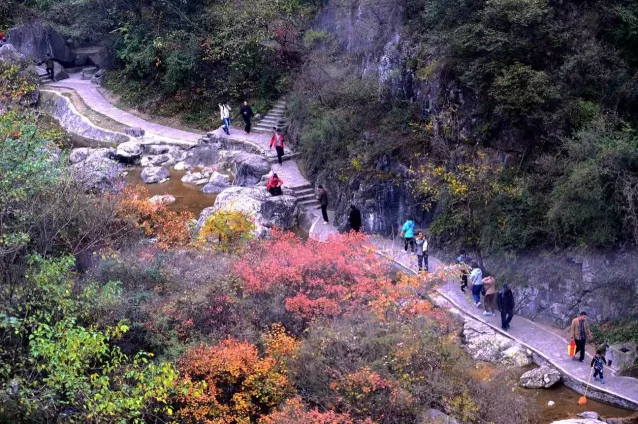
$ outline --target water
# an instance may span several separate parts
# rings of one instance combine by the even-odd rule
[[[169,169],[170,173],[170,180],[164,183],[154,184],[145,184],[141,177],[142,168],[135,167],[131,167],[128,171],[126,178],[126,185],[142,185],[148,190],[150,196],[170,194],[176,198],[176,202],[168,207],[169,210],[180,211],[190,211],[197,219],[203,209],[213,206],[216,198],[216,194],[208,194],[201,192],[202,186],[198,186],[191,184],[186,184],[181,182],[181,178],[186,174],[186,171],[177,171],[172,168]]]

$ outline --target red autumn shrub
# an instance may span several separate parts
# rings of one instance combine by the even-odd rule
[[[351,234],[331,236],[326,243],[311,239],[304,242],[293,234],[275,231],[271,239],[246,251],[235,267],[237,274],[242,278],[246,294],[255,295],[267,293],[283,295],[286,311],[307,320],[319,317],[334,317],[351,312],[362,306],[368,306],[383,293],[389,283],[387,261],[383,260],[376,254],[363,235]]]
[[[355,422],[349,415],[332,412],[334,411],[321,412],[315,409],[310,409],[306,407],[300,397],[298,396],[287,400],[285,404],[278,410],[259,420],[260,424],[353,424]],[[366,423],[371,423],[371,421],[365,420]]]

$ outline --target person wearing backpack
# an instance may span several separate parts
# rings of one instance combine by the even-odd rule
[[[277,154],[278,162],[281,167],[283,161],[281,160],[284,155],[284,146],[285,138],[283,134],[281,133],[281,129],[277,128],[276,129],[275,133],[271,139],[270,145],[270,149],[275,146]]]
[[[414,231],[414,222],[410,216],[402,227],[401,231],[401,235],[404,239],[404,246],[406,253],[408,250],[408,245],[410,245],[411,252],[415,254]]]
[[[224,103],[220,103],[218,104],[220,111],[220,115],[223,122],[223,124],[224,132],[228,135],[230,135],[230,115],[231,109],[229,105],[225,102]]]

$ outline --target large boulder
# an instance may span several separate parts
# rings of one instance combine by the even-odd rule
[[[54,62],[54,81],[58,81],[70,78],[69,77],[69,76],[65,69],[60,63],[56,62]]]
[[[101,69],[108,70],[113,68],[115,58],[115,54],[112,48],[108,44],[96,45],[82,46],[74,50],[77,56],[86,57],[88,62],[92,63]]]
[[[152,167],[147,167],[143,169],[141,173],[141,177],[144,182],[148,184],[157,183],[166,179],[170,178],[170,173],[167,168],[159,167],[154,167],[150,166]]]
[[[117,162],[99,154],[88,155],[86,159],[71,166],[71,172],[74,178],[81,182],[87,190],[107,190],[117,188],[123,183],[121,176],[121,170],[120,166]]]
[[[231,171],[235,176],[233,185],[245,187],[253,187],[266,175],[270,172],[271,169],[269,161],[261,155],[238,151],[222,151],[220,154],[221,161],[227,164]]]
[[[268,235],[270,230],[275,227],[282,229],[289,229],[296,226],[298,211],[295,197],[286,195],[273,197],[266,191],[262,189],[240,187],[234,186],[222,191],[217,197],[212,211],[226,210],[224,211],[239,211],[253,218],[256,226],[254,234],[258,237],[263,237]]]
[[[18,73],[22,77],[28,82],[34,85],[37,85],[37,72],[34,66],[27,61],[24,55],[20,54],[11,44],[5,44],[0,47],[0,65],[4,63],[17,66],[19,70]],[[36,89],[23,96],[19,100],[21,104],[26,105],[33,106],[37,104],[39,97],[39,89]],[[2,114],[5,107],[8,102],[0,99],[0,114]],[[13,102],[15,99],[11,99]]]
[[[91,78],[91,83],[100,86],[103,84],[105,76],[106,76],[106,70],[102,69],[99,69]]]
[[[67,65],[72,65],[75,59],[75,55],[66,43],[62,36],[54,29],[39,22],[32,22],[9,30],[6,35],[6,42],[14,46],[17,51],[29,58],[41,62],[45,60],[48,52],[56,60]]]
[[[534,369],[524,373],[519,380],[519,385],[526,388],[531,388],[535,389],[540,388],[548,388],[559,382],[561,379],[561,374],[554,368],[546,366],[542,366],[542,367]]]
[[[171,160],[171,156],[164,154],[159,155],[151,156],[145,156],[141,159],[140,163],[142,167],[151,166],[158,166],[167,164]]]
[[[464,325],[463,333],[466,344],[465,346],[467,350],[474,359],[481,361],[496,363],[501,363],[512,366],[519,367],[530,365],[532,362],[532,357],[531,352],[511,339],[503,336],[486,324],[469,318]]]
[[[118,159],[128,162],[136,161],[143,153],[143,148],[141,143],[132,141],[128,141],[120,144],[117,147],[116,156],[117,154]]]
[[[202,185],[206,184],[209,182],[209,178],[202,173],[201,172],[197,172],[191,173],[192,172],[187,172],[181,179],[182,182],[187,184]]]

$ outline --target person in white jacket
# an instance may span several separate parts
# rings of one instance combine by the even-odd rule
[[[224,127],[224,131],[228,136],[230,133],[230,117],[231,107],[226,103],[219,103],[218,106],[219,106],[221,118],[223,122]]]
[[[471,267],[472,269],[469,278],[471,283],[472,295],[477,307],[480,307],[481,303],[480,301],[481,297],[481,293],[483,286],[482,277],[482,271],[480,267],[477,262],[472,262]]]

